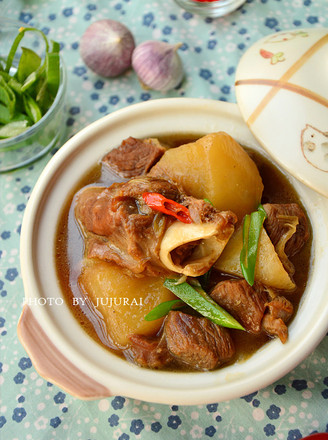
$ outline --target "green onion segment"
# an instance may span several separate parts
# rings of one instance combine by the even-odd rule
[[[60,67],[59,44],[55,42],[51,41],[51,49],[47,38],[43,32],[35,28],[29,27],[21,27],[12,45],[8,55],[5,60],[6,64],[0,63],[0,139],[10,138],[16,136],[24,131],[30,126],[38,122],[51,106],[57,93],[60,83]],[[31,49],[25,47],[21,47],[22,53],[19,60],[18,65],[13,65],[18,48],[26,32],[32,32],[40,34],[45,44],[45,56],[43,62],[40,56]]]
[[[243,246],[240,255],[240,264],[243,275],[248,284],[252,286],[254,284],[255,270],[258,248],[259,240],[264,221],[267,215],[262,205],[260,204],[257,211],[253,212],[249,215],[245,216],[243,224]]]
[[[198,280],[201,286],[205,291],[209,289],[208,288],[210,280],[212,269],[211,267],[205,274],[198,277]]]
[[[147,314],[144,319],[147,321],[152,321],[163,317],[168,314],[170,310],[178,308],[183,306],[184,305],[183,301],[179,300],[169,300],[171,301],[166,301],[158,305]]]
[[[207,198],[204,198],[203,200],[213,206],[214,206],[212,202]]]
[[[199,286],[192,287],[191,285],[186,282],[177,285],[177,279],[169,279],[167,278],[164,283],[164,286],[168,289],[184,302],[203,316],[209,319],[216,324],[225,327],[243,330],[245,329],[227,312],[222,308]]]

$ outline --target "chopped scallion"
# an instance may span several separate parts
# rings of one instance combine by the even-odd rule
[[[60,84],[60,70],[59,43],[53,42],[51,48],[47,38],[43,32],[37,29],[28,27],[27,28],[21,27],[14,41],[7,57],[1,57],[0,70],[0,138],[3,139],[15,136],[26,130],[31,125],[39,121],[53,103]],[[31,32],[40,34],[45,44],[45,56],[43,62],[40,56],[31,49],[22,46],[22,52],[18,64],[14,64],[15,57],[21,42],[26,32]]]

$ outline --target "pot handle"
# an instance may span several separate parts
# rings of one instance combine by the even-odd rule
[[[88,376],[78,368],[61,353],[51,341],[37,321],[28,305],[25,305],[19,320],[17,330],[18,336],[23,346],[29,355],[35,368],[42,377],[58,386],[70,394],[80,399],[87,400],[93,400],[111,396],[110,391],[105,387]]]

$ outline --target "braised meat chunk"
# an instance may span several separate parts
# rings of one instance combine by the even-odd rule
[[[202,199],[198,199],[194,197],[189,196],[185,196],[183,202],[184,205],[188,206],[189,211],[192,219],[195,223],[204,223],[213,221],[216,222],[224,222],[234,224],[237,222],[237,217],[233,212],[229,211],[219,211],[210,203]]]
[[[103,163],[108,165],[112,169],[120,176],[126,178],[130,178],[146,174],[157,162],[162,156],[166,150],[157,139],[153,138],[143,139],[137,139],[130,136],[122,142],[120,146],[110,151],[102,160]]]
[[[215,324],[207,318],[194,316],[177,311],[171,311],[166,319],[164,330],[168,350],[177,362],[185,364],[194,369],[205,370],[210,370],[215,368],[231,359],[235,352],[234,344],[228,330]]]
[[[143,367],[151,368],[156,369],[161,369],[168,365],[172,362],[172,357],[169,352],[167,348],[165,338],[159,338],[142,335],[134,334],[130,336],[131,346],[130,351],[132,359],[134,362]]]
[[[84,236],[86,245],[86,257],[91,258],[97,258],[120,265],[133,274],[141,276],[156,276],[175,272],[174,265],[167,263],[169,251],[174,253],[175,242],[177,238],[180,254],[179,259],[186,262],[184,266],[194,268],[204,273],[208,270],[207,266],[209,259],[212,265],[233,232],[236,216],[230,211],[221,212],[211,206],[203,209],[212,213],[210,217],[199,214],[193,219],[191,213],[191,221],[196,224],[202,216],[207,226],[198,228],[200,235],[196,237],[194,232],[195,228],[185,230],[187,226],[170,215],[165,214],[149,206],[143,198],[143,194],[147,193],[164,196],[165,200],[176,203],[181,207],[192,202],[193,198],[185,196],[176,185],[163,179],[146,176],[135,178],[123,183],[115,183],[110,188],[88,186],[76,196],[75,216]],[[173,223],[179,223],[185,231],[173,232],[165,242],[168,246],[164,248],[164,237],[167,231]],[[209,235],[212,241],[208,247],[205,242]],[[186,240],[190,242],[190,246],[185,246]],[[177,271],[183,271],[184,267],[179,267]],[[180,247],[180,237],[184,246]],[[208,225],[211,229],[210,235]]]
[[[262,325],[263,330],[270,335],[274,336],[278,336],[282,343],[286,343],[288,336],[288,329],[286,324],[291,317],[293,313],[293,307],[291,303],[286,298],[281,296],[278,296],[268,303],[266,312],[263,318]]]
[[[107,188],[95,186],[87,187],[77,195],[75,214],[78,220],[82,222],[87,231],[102,236],[110,235],[117,227],[122,225],[122,220],[131,220],[129,216],[139,215],[144,216],[154,214],[152,210],[145,204],[142,198],[142,192],[149,191],[159,193],[168,198],[174,200],[179,198],[180,194],[177,187],[166,180],[146,177],[139,177],[124,183],[116,183]],[[134,220],[136,218],[130,217]]]
[[[129,351],[133,361],[142,367],[155,368],[163,368],[174,365],[182,365],[192,370],[211,370],[230,360],[235,355],[235,350],[233,342],[228,330],[215,324],[206,318],[191,315],[178,311],[170,311],[165,320],[164,329],[161,336],[154,337],[134,334],[130,336],[131,346]]]
[[[112,261],[135,274],[142,274],[152,276],[169,273],[160,261],[158,253],[160,241],[164,233],[166,218],[159,219],[155,212],[150,209],[143,201],[142,194],[146,190],[160,193],[166,197],[174,200],[180,195],[176,186],[162,179],[142,177],[133,179],[125,183],[117,183],[108,188],[98,187],[88,187],[78,194],[76,202],[75,215],[86,238],[86,253],[88,258],[98,258],[105,261]]]
[[[309,229],[307,219],[303,211],[298,204],[294,203],[288,204],[264,204],[263,206],[267,214],[267,217],[264,223],[265,228],[271,240],[275,247],[281,242],[283,241],[284,251],[287,257],[291,257],[300,251],[300,250],[309,238]]]
[[[217,284],[211,293],[211,297],[222,307],[226,310],[248,331],[255,334],[259,333],[261,330],[261,324],[267,300],[267,293],[258,285],[257,291],[253,288],[244,280],[227,280]]]
[[[272,297],[260,283],[255,283],[252,288],[245,280],[227,280],[217,284],[211,293],[211,297],[222,307],[226,310],[238,321],[243,325],[246,331],[254,334],[258,334],[264,331],[271,336],[277,336],[284,344],[287,340],[288,336],[288,329],[286,325],[293,313],[293,307],[290,301],[282,296],[278,296],[271,290]]]

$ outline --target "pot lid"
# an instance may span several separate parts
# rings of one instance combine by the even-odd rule
[[[236,95],[238,104],[244,119],[256,138],[272,157],[294,176],[328,198],[328,28],[319,28],[278,32],[261,39],[248,49],[239,63],[236,74]]]

